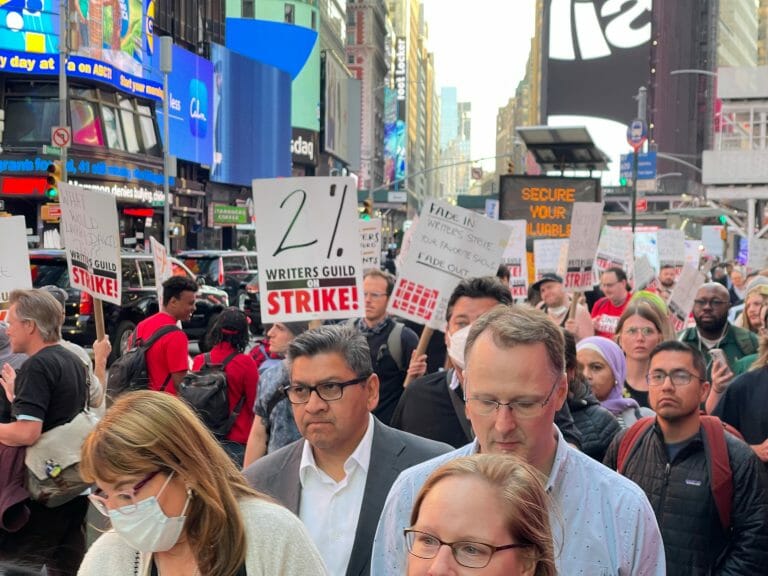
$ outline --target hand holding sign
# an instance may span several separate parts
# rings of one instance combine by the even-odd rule
[[[314,177],[253,180],[254,206],[259,219],[257,230],[257,242],[260,248],[260,269],[259,279],[262,314],[266,322],[303,321],[363,316],[362,287],[362,268],[359,244],[360,238],[354,181],[349,178],[326,178]]]

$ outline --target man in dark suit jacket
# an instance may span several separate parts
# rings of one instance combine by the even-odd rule
[[[380,514],[390,487],[402,470],[452,450],[449,445],[432,441],[390,428],[369,414],[378,403],[379,378],[372,371],[367,340],[354,327],[343,324],[323,327],[305,332],[294,339],[288,350],[291,384],[285,389],[302,439],[260,459],[244,471],[251,486],[274,497],[302,519],[332,574],[336,576],[367,576],[370,571],[371,548]]]

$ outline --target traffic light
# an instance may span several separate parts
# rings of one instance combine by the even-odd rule
[[[622,187],[626,187],[628,185],[628,181],[627,178],[622,176],[621,178],[620,176],[620,184]]]
[[[513,160],[508,160],[507,165],[507,174],[511,174],[510,175],[515,173],[515,165]]]
[[[48,165],[47,172],[48,173],[47,180],[47,186],[45,192],[45,197],[51,201],[57,201],[59,194],[59,185],[61,178],[61,167],[60,162],[56,161]]]
[[[727,224],[727,219],[726,215],[720,215],[718,218],[720,224],[725,225]]]
[[[360,219],[365,220],[371,220],[373,213],[372,200],[370,198],[363,200],[363,206],[359,208]]]

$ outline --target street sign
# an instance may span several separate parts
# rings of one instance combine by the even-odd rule
[[[636,208],[638,212],[646,212],[648,208],[648,199],[646,198],[642,198],[636,201]]]
[[[627,140],[630,146],[631,146],[637,151],[647,139],[647,127],[645,121],[636,118],[628,127],[627,132]]]
[[[43,145],[42,150],[43,155],[56,156],[61,156],[61,148],[56,146]]]
[[[655,179],[657,175],[657,153],[653,151],[651,152],[638,154],[638,172],[637,176],[638,180],[644,180]],[[632,166],[634,157],[633,153],[620,155],[620,176],[630,181],[632,178]]]
[[[62,147],[69,147],[71,142],[71,131],[70,127],[66,126],[54,126],[51,130],[51,142],[53,146]]]

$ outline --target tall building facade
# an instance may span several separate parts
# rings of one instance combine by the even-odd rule
[[[346,63],[349,70],[361,83],[361,158],[359,178],[359,189],[371,190],[381,186],[384,179],[384,156],[383,152],[384,130],[384,99],[385,89],[389,86],[388,77],[391,58],[387,36],[387,7],[385,3],[377,0],[348,0],[346,8],[347,18],[347,28]]]
[[[768,0],[759,0],[758,13],[758,43],[757,47],[758,53],[757,57],[759,66],[768,65]]]
[[[753,67],[757,65],[758,59],[758,9],[756,0],[719,0],[717,52],[717,65],[732,67]]]
[[[441,138],[442,144],[440,153],[441,165],[439,180],[439,196],[444,197],[453,197],[469,193],[471,182],[471,110],[471,102],[457,102],[457,91],[455,87],[445,87],[440,90],[445,99],[441,103]]]

